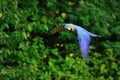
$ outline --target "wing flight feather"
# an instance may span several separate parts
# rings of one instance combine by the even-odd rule
[[[51,30],[50,30],[49,34],[52,35],[60,31],[64,30],[64,26],[59,26],[57,27],[56,27]]]

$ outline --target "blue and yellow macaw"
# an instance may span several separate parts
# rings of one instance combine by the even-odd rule
[[[89,32],[83,28],[79,26],[72,24],[65,23],[63,24],[58,25],[58,27],[54,28],[51,30],[50,31],[50,35],[55,34],[55,33],[60,31],[63,30],[67,30],[71,31],[75,33],[77,33],[78,37],[78,39],[79,43],[83,58],[86,59],[88,58],[88,53],[90,41],[90,36],[95,37],[100,37],[100,36]]]

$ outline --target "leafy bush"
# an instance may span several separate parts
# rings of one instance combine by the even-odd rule
[[[119,63],[120,57],[120,21],[120,5],[119,7],[120,2],[117,0],[108,0],[110,1],[98,0],[97,1],[91,0],[63,0],[59,1],[55,0],[50,1],[46,0],[29,0],[25,1],[21,0],[4,0],[0,2],[0,47],[1,45],[0,54],[0,80],[11,80],[15,79],[20,80],[37,80],[35,79],[42,80],[97,80],[120,80],[120,61]],[[49,30],[61,23],[73,23],[82,26],[89,31],[98,34],[102,36],[101,38],[93,38],[90,46],[89,55],[89,59],[85,60],[82,58],[77,39],[77,36],[71,32],[63,31],[52,36],[48,35]]]

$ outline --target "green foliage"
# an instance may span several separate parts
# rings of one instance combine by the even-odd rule
[[[60,0],[62,1],[54,0],[50,1],[46,0],[29,0],[25,1],[21,0],[1,0],[0,5],[0,47],[1,45],[0,52],[0,80],[57,80],[120,80],[120,61],[119,63],[120,57],[120,5],[119,7],[120,1],[116,0],[68,0]],[[99,38],[94,38],[91,43],[89,53],[89,60],[84,60],[79,49],[79,45],[77,39],[77,35],[72,33],[68,31],[63,31],[52,36],[49,36],[48,31],[54,27],[61,23],[73,23],[82,26],[89,31],[98,34],[103,37]]]

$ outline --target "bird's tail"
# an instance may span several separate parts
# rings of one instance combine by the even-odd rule
[[[90,36],[95,37],[102,37],[100,36],[89,32]]]

